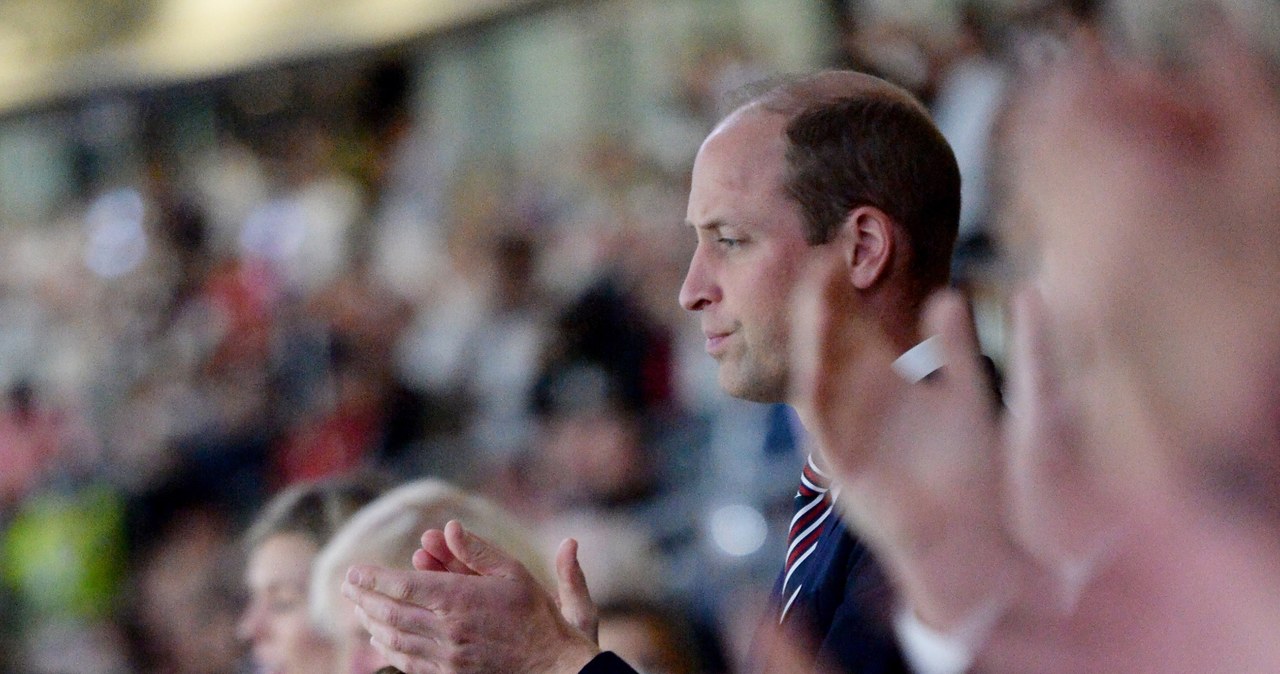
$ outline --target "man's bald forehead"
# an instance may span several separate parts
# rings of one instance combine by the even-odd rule
[[[927,116],[927,110],[914,96],[904,89],[883,79],[863,73],[845,70],[828,70],[808,75],[771,82],[768,88],[746,100],[730,117],[751,111],[769,112],[789,119],[809,109],[842,100],[850,99],[881,100],[902,104],[916,109]]]

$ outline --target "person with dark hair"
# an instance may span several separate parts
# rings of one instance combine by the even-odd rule
[[[905,352],[914,342],[919,308],[925,297],[946,282],[958,215],[959,176],[953,155],[921,106],[904,91],[869,76],[834,71],[775,88],[729,117],[705,142],[696,160],[688,216],[700,239],[680,298],[684,308],[701,313],[708,352],[720,362],[720,385],[733,396],[764,402],[788,402],[807,425],[813,406],[794,395],[791,338],[795,283],[817,265],[839,264],[853,307]],[[833,512],[833,499],[822,458],[816,451],[809,461],[797,496],[784,571],[776,588],[780,623],[793,620],[818,643],[816,658],[858,672],[906,671],[886,616],[890,613],[887,588],[874,561]]]
[[[684,308],[700,316],[708,353],[719,362],[719,383],[730,395],[752,401],[791,403],[806,424],[813,411],[811,400],[794,396],[791,347],[795,288],[812,270],[840,265],[852,307],[903,352],[915,344],[919,310],[928,294],[947,282],[959,211],[959,174],[954,155],[920,103],[903,90],[873,76],[833,70],[778,83],[742,104],[715,128],[696,155],[685,223],[696,233],[697,245],[678,299]],[[596,674],[633,671],[615,655],[604,652],[557,610],[554,598],[535,589],[510,556],[459,529],[430,535],[447,543],[432,555],[436,566],[472,574],[402,573],[362,566],[351,569],[345,591],[363,609],[362,620],[391,662],[409,674],[495,671]],[[835,489],[827,482],[820,451],[813,452],[802,477],[784,570],[777,584],[775,621],[817,643],[794,671],[811,671],[815,663],[832,663],[845,670],[867,673],[907,671],[892,632],[888,589],[875,562],[834,513]],[[576,615],[591,604],[584,585],[564,571],[574,560],[562,557],[561,607]],[[472,627],[501,620],[521,625],[499,643],[480,640]]]
[[[327,671],[334,656],[332,645],[309,621],[307,600],[312,563],[321,548],[352,514],[377,497],[381,490],[370,480],[344,479],[300,484],[285,490],[270,501],[244,535],[244,546],[248,556],[245,571],[245,580],[251,596],[237,627],[238,637],[251,643],[254,662],[264,671],[293,674]]]

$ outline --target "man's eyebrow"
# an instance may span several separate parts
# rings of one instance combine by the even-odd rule
[[[696,230],[715,230],[717,231],[727,226],[722,220],[717,219],[702,223],[694,223],[688,220],[684,220],[686,225],[695,229]]]

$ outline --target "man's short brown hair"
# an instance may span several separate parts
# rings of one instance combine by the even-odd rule
[[[868,75],[844,71],[830,71],[778,84],[755,100],[763,109],[789,118],[785,128],[787,170],[784,187],[804,213],[807,241],[813,246],[829,242],[855,208],[871,205],[885,212],[897,224],[906,240],[910,281],[924,292],[948,282],[951,256],[957,233],[960,205],[960,174],[953,152],[922,105],[903,89]]]

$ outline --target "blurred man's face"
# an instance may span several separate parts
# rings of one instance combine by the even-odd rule
[[[1102,647],[1088,651],[1090,665],[1102,671],[1273,671],[1280,658],[1264,635],[1277,623],[1279,554],[1275,534],[1278,465],[1276,376],[1280,368],[1280,340],[1273,329],[1280,316],[1280,144],[1280,105],[1260,69],[1252,77],[1248,60],[1218,52],[1206,46],[1186,72],[1174,72],[1132,60],[1121,63],[1088,48],[1039,77],[1014,102],[1005,140],[1013,200],[1003,218],[1016,239],[1026,236],[1055,352],[1049,364],[1066,392],[1066,404],[1045,411],[1050,423],[1065,421],[1084,436],[1067,438],[1085,457],[1036,446],[1049,468],[1081,460],[1104,499],[1054,502],[1052,488],[1026,492],[1024,531],[1058,533],[1052,525],[1102,519],[1113,531],[1083,567],[1094,572],[1072,619],[1074,629],[1109,635]],[[1267,519],[1240,515],[1269,511]]]
[[[697,245],[678,299],[686,310],[699,312],[708,353],[719,362],[719,384],[732,396],[756,401],[779,402],[786,399],[790,369],[788,348],[792,289],[815,250],[805,242],[802,216],[798,206],[784,193],[785,147],[782,116],[750,110],[733,116],[706,139],[695,160],[686,219],[697,233]]]
[[[1037,246],[1038,278],[1061,351],[1095,437],[1093,442],[1114,460],[1136,460],[1136,465],[1118,466],[1150,473],[1152,459],[1178,471],[1199,472],[1234,452],[1241,461],[1257,449],[1237,445],[1236,438],[1272,428],[1279,342],[1264,328],[1280,322],[1280,227],[1280,108],[1261,84],[1241,75],[1248,65],[1230,64],[1211,54],[1192,72],[1178,77],[1129,64],[1120,67],[1095,53],[1058,67],[1020,101],[1011,126],[1015,184],[1010,226],[1030,226]],[[1153,446],[1184,449],[1174,456],[1157,450],[1140,457],[1134,441],[1144,439]]]

